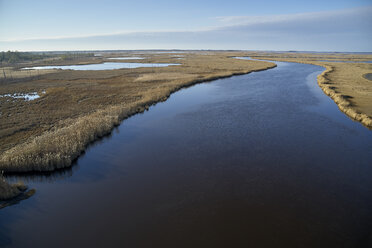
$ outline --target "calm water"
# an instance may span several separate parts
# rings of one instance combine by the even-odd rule
[[[372,132],[344,116],[330,99],[324,95],[316,83],[316,76],[324,69],[312,65],[278,62],[278,68],[198,85],[175,93],[165,102],[152,107],[146,112],[126,120],[109,136],[90,147],[71,169],[48,175],[36,175],[22,178],[38,192],[32,197],[16,205],[0,210],[0,246],[25,247],[105,247],[109,246],[132,247],[356,247],[369,247],[372,243]]]
[[[75,70],[108,70],[115,69],[130,68],[151,67],[165,67],[175,65],[180,65],[178,64],[156,63],[134,63],[112,62],[103,62],[105,63],[95,64],[77,65],[55,66],[42,66],[32,67],[22,68],[25,69],[54,69]]]

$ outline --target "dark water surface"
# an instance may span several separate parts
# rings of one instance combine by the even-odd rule
[[[0,246],[25,247],[277,247],[369,247],[372,243],[372,132],[342,114],[332,100],[324,95],[316,83],[316,76],[324,69],[313,65],[278,62],[277,68],[197,85],[173,94],[166,102],[157,104],[148,111],[126,120],[108,137],[90,147],[71,169],[52,174],[22,177],[37,192],[34,196],[13,206],[0,210]]]

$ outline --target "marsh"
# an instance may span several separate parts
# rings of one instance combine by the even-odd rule
[[[318,66],[293,63],[277,62],[277,68],[201,84],[176,92],[166,101],[150,107],[148,111],[125,120],[110,136],[90,146],[85,154],[78,159],[71,169],[49,174],[16,175],[7,177],[11,181],[23,180],[31,187],[37,189],[37,194],[20,204],[3,209],[0,213],[0,244],[19,248],[30,243],[40,247],[64,247],[78,244],[86,246],[172,247],[224,247],[228,246],[281,247],[367,247],[370,242],[370,224],[372,220],[372,203],[370,195],[372,171],[371,162],[372,133],[358,122],[354,122],[340,111],[335,103],[317,86],[316,77],[325,69]],[[69,235],[59,235],[67,230]]]

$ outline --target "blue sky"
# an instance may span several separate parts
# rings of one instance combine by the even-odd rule
[[[233,49],[256,50],[302,50],[325,51],[372,51],[372,0],[353,0],[323,1],[319,0],[305,1],[266,1],[262,0],[250,1],[222,1],[218,0],[210,1],[160,1],[137,0],[133,1],[116,1],[112,0],[98,1],[84,1],[0,0],[0,50],[84,50],[107,49]]]

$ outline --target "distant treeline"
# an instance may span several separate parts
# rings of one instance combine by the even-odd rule
[[[59,54],[51,53],[45,52],[47,53],[35,52],[24,52],[12,51],[9,51],[5,52],[1,52],[0,55],[0,62],[2,63],[6,63],[13,64],[21,62],[26,62],[43,59],[48,58],[55,58],[59,57],[63,60],[72,60],[84,57],[87,57],[94,56],[94,53],[76,53],[68,52]]]
[[[46,57],[50,57],[50,55],[48,56],[44,54],[40,54],[27,52],[7,51],[8,52],[1,52],[0,55],[0,62],[5,63],[13,64],[15,63],[27,61],[31,61],[45,58]]]

